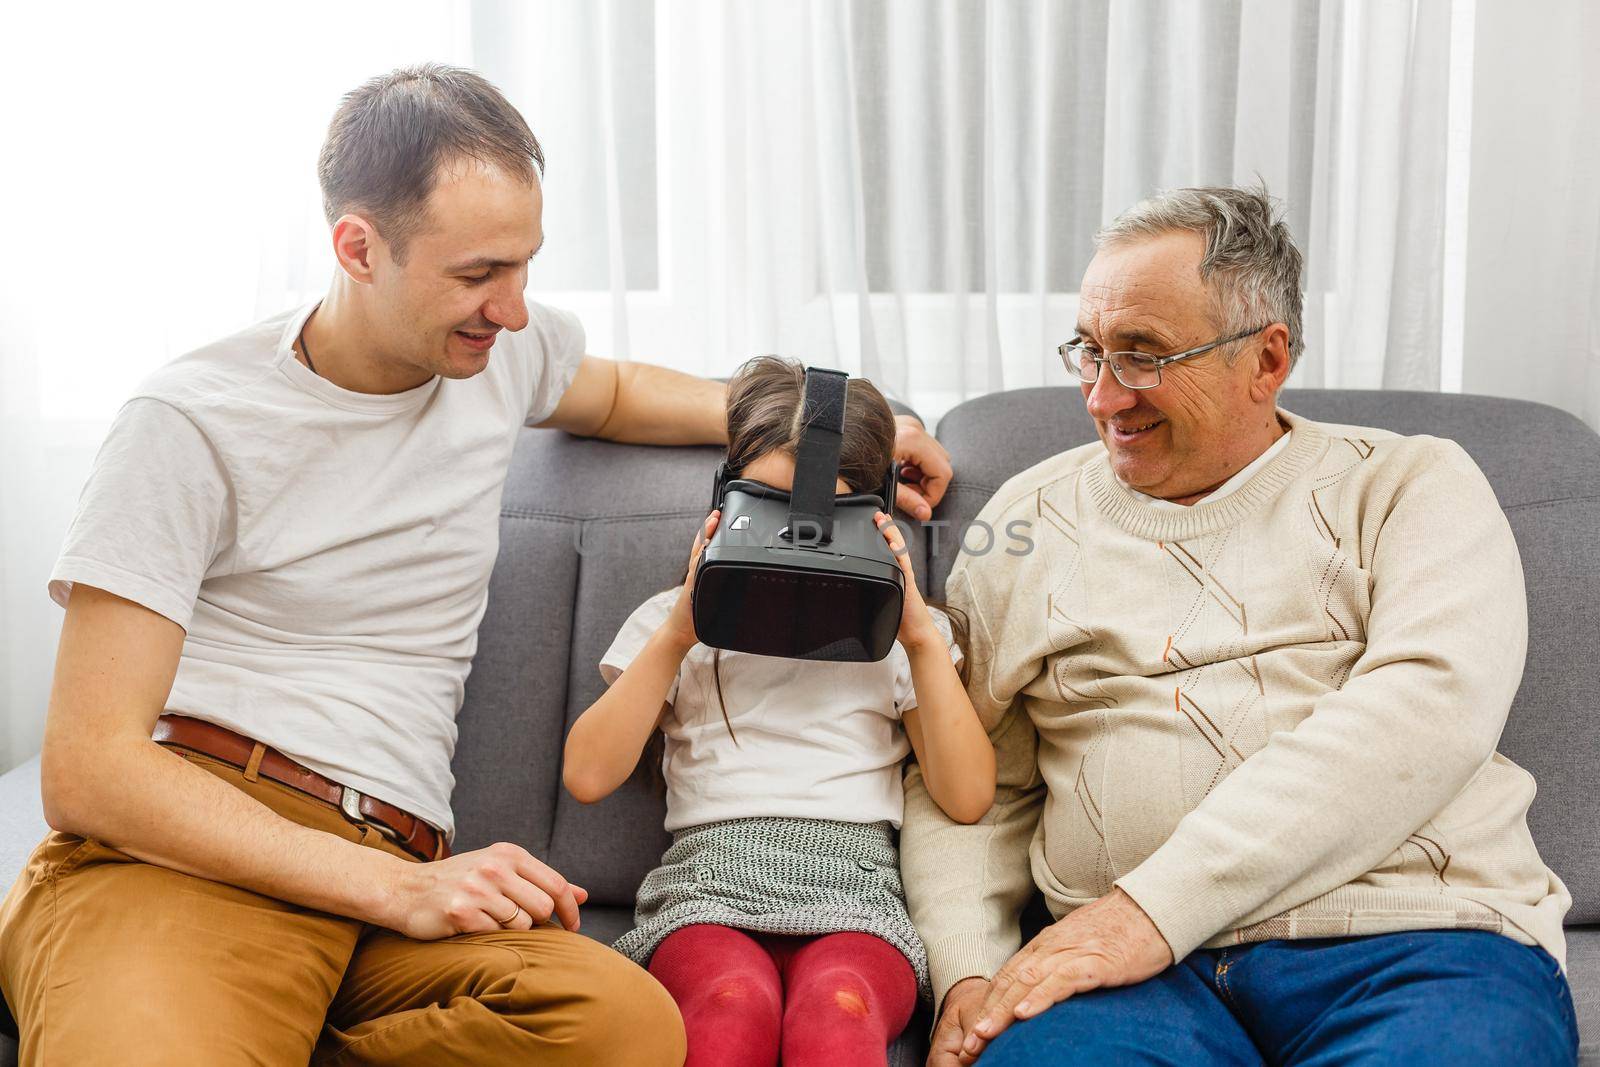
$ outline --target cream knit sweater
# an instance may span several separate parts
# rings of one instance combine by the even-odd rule
[[[1270,939],[1331,937],[1433,927],[1496,931],[1565,958],[1561,922],[1571,898],[1540,859],[1524,819],[1535,790],[1532,776],[1494,751],[1522,672],[1527,634],[1524,584],[1513,534],[1484,476],[1458,445],[1442,439],[1317,424],[1280,412],[1293,431],[1289,446],[1225,498],[1176,512],[1142,503],[1115,478],[1099,442],[1057,455],[1007,481],[980,515],[998,535],[987,554],[960,556],[947,585],[949,601],[970,615],[970,695],[998,750],[996,804],[978,825],[955,825],[937,809],[914,768],[908,777],[902,860],[911,914],[926,941],[937,997],[963,976],[991,977],[1020,945],[1018,912],[1037,886],[1058,918],[1120,886],[1145,910],[1179,959],[1196,948]]]

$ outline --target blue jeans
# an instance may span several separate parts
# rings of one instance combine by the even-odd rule
[[[1138,985],[1095,991],[1074,997],[1025,1022],[1011,1024],[981,1056],[978,1067],[1059,1067],[1106,1064],[1394,1064],[1573,1065],[1576,1061],[1578,1026],[1567,980],[1550,954],[1497,934],[1475,931],[1425,931],[1342,939],[1270,942],[1195,952],[1156,977]]]

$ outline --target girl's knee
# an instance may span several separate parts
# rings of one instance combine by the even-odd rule
[[[790,1003],[804,1011],[823,1014],[844,1024],[881,1016],[888,1027],[903,1026],[914,1010],[917,993],[916,973],[898,949],[878,937],[859,934],[839,934],[820,939],[797,956],[790,978]]]
[[[780,1006],[779,991],[753,973],[728,973],[710,977],[696,1003],[699,1007],[732,1014],[774,1015]]]
[[[807,983],[788,990],[785,1029],[803,1022],[807,1028],[835,1032],[856,1031],[875,1035],[890,1041],[906,1027],[914,1011],[916,1002],[915,979],[908,976],[904,981],[874,982],[846,968],[822,975],[814,975]]]
[[[787,1001],[790,1009],[813,1015],[835,1017],[843,1021],[864,1019],[881,1012],[885,1006],[883,991],[873,990],[861,976],[846,970],[841,970],[824,975],[813,976],[809,981],[789,988]],[[892,995],[887,999],[898,1001],[901,997]]]

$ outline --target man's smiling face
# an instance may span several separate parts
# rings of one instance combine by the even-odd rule
[[[500,330],[519,331],[530,321],[524,296],[529,261],[542,245],[542,192],[537,180],[528,182],[488,166],[468,162],[452,165],[442,172],[428,200],[426,225],[406,242],[403,264],[393,257],[391,248],[384,247],[385,269],[374,273],[387,349],[407,365],[448,378],[467,378],[485,369]]]
[[[1240,432],[1262,420],[1262,394],[1251,386],[1258,361],[1245,357],[1255,339],[1248,338],[1163,368],[1161,385],[1133,391],[1119,383],[1108,365],[1102,365],[1097,382],[1081,385],[1087,408],[1108,451],[1113,470],[1123,483],[1151,496],[1188,503],[1219,485],[1260,453],[1256,434]],[[1159,356],[1174,354],[1216,340],[1224,328],[1211,293],[1198,274],[1205,241],[1198,233],[1174,232],[1103,247],[1091,262],[1082,281],[1077,329],[1079,339],[1103,352],[1130,351]],[[1225,354],[1238,352],[1240,357],[1230,362]]]

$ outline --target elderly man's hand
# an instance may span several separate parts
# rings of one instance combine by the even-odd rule
[[[993,980],[978,1020],[968,1031],[962,1045],[963,1063],[968,1063],[1013,1021],[1031,1018],[1073,995],[1098,988],[1136,984],[1160,973],[1173,963],[1172,953],[1158,929],[1136,902],[1121,889],[1117,889],[1046,928],[1007,962]]]
[[[894,458],[902,464],[902,475],[910,479],[898,484],[896,506],[899,511],[918,520],[931,519],[933,507],[942,499],[953,473],[948,454],[942,445],[928,433],[920,421],[910,415],[896,416],[897,432],[894,448]]]
[[[950,988],[944,999],[939,1020],[933,1031],[930,1051],[925,1067],[955,1067],[972,1062],[972,1057],[963,1055],[962,1048],[967,1031],[981,1018],[990,983],[981,977],[970,977],[960,981]]]

